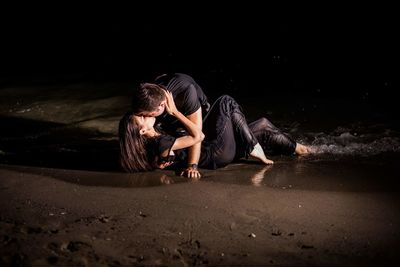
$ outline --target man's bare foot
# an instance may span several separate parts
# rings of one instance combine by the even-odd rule
[[[271,164],[275,163],[271,160],[267,159],[263,150],[260,144],[258,142],[254,147],[253,151],[250,153],[250,157],[251,156],[258,159],[266,164]]]
[[[299,143],[296,143],[296,147],[295,152],[297,155],[306,155],[312,153],[312,149],[310,147],[303,145]]]

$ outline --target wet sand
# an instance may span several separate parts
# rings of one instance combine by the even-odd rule
[[[274,168],[252,167],[253,173],[240,171],[241,164],[222,170],[205,172],[206,177],[199,181],[190,182],[167,171],[156,172],[144,179],[137,175],[12,166],[2,165],[0,169],[1,245],[1,266],[22,265],[34,266],[50,265],[65,266],[238,266],[353,266],[358,263],[364,266],[396,266],[400,235],[400,198],[398,192],[376,190],[358,191],[350,189],[353,182],[336,184],[321,175],[319,180],[312,176],[310,186],[275,181],[293,176],[308,179],[307,171],[296,175],[292,170],[285,174],[274,172]]]
[[[321,125],[314,125],[304,140],[314,140],[324,153],[309,157],[273,157],[276,163],[271,167],[261,165],[253,161],[237,163],[216,171],[202,170],[204,177],[197,182],[176,176],[173,171],[159,171],[143,174],[128,174],[120,172],[116,163],[117,149],[116,126],[128,103],[126,86],[113,92],[113,85],[95,86],[71,85],[57,88],[13,88],[0,90],[0,121],[3,127],[0,136],[0,266],[7,266],[288,266],[398,266],[397,254],[400,247],[400,196],[398,186],[398,166],[399,159],[398,134],[387,127],[381,128],[340,125],[326,134],[321,134]],[[304,120],[291,118],[288,124],[297,122],[295,135],[305,130]],[[262,111],[277,119],[277,110],[267,111],[265,106]],[[248,115],[258,117],[255,110]],[[341,153],[330,154],[333,150]]]

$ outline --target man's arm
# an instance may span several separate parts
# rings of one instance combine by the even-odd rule
[[[200,158],[201,148],[201,142],[200,142],[188,148],[188,166],[191,164],[198,164]],[[201,106],[198,110],[191,114],[186,117],[192,122],[201,130],[202,130],[202,111]],[[197,168],[189,167],[183,172],[184,175],[185,173],[188,178],[200,178],[201,176]]]

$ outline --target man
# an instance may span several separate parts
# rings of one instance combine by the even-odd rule
[[[177,136],[186,134],[184,128],[176,118],[168,114],[165,110],[166,98],[162,89],[170,91],[173,95],[174,101],[179,111],[181,112],[198,127],[202,130],[202,125],[203,117],[210,107],[208,100],[201,87],[188,75],[179,73],[173,74],[165,74],[156,78],[154,83],[144,83],[140,85],[132,100],[132,107],[133,111],[136,116],[152,117],[156,117],[156,124],[158,128],[173,136]],[[201,143],[198,143],[188,149],[188,164],[182,175],[191,178],[200,178],[201,176],[197,168],[197,165],[200,157]]]

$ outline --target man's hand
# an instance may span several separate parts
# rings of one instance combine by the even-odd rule
[[[197,168],[189,167],[181,173],[181,176],[186,176],[184,177],[191,178],[200,179],[201,177],[201,175]]]

